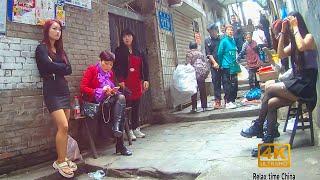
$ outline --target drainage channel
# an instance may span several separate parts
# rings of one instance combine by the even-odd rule
[[[142,179],[150,180],[154,179],[177,180],[193,180],[197,178],[200,174],[184,173],[185,172],[173,173],[165,173],[153,168],[128,169],[103,169],[100,167],[90,165],[86,164],[80,164],[74,178],[70,178],[73,179],[82,180],[91,178],[88,175],[88,173],[97,171],[98,170],[103,170],[106,175],[107,176],[101,179],[135,179],[144,180]],[[60,174],[58,172],[38,179],[39,180],[57,180],[62,178]]]

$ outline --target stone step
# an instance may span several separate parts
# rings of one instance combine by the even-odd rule
[[[260,105],[256,104],[258,105],[251,105],[239,107],[235,109],[223,109],[213,110],[212,108],[209,110],[204,112],[200,112],[194,113],[195,114],[190,113],[191,107],[189,107],[181,111],[172,113],[169,116],[169,121],[172,122],[185,122],[213,120],[222,119],[234,118],[245,117],[253,117],[258,116],[260,107]]]

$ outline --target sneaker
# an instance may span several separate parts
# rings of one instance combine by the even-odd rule
[[[129,135],[132,141],[135,141],[137,137],[135,136],[132,130],[130,130],[129,133]]]
[[[237,108],[237,105],[232,102],[230,102],[226,104],[226,109],[232,109]]]
[[[145,134],[140,131],[140,128],[136,128],[138,129],[133,130],[134,135],[138,138],[144,138],[145,136]]]

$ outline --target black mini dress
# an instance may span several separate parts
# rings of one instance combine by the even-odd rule
[[[36,49],[36,61],[37,65],[40,75],[43,79],[43,94],[45,103],[50,113],[60,109],[71,109],[70,98],[70,93],[67,80],[63,77],[72,73],[71,65],[66,57],[66,62],[62,59],[60,54],[56,54],[55,57],[49,57],[47,46],[44,44],[39,44]]]

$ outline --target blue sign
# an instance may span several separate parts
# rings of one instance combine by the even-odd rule
[[[160,28],[171,32],[172,30],[172,24],[171,15],[165,12],[161,11],[158,12],[159,20]]]

